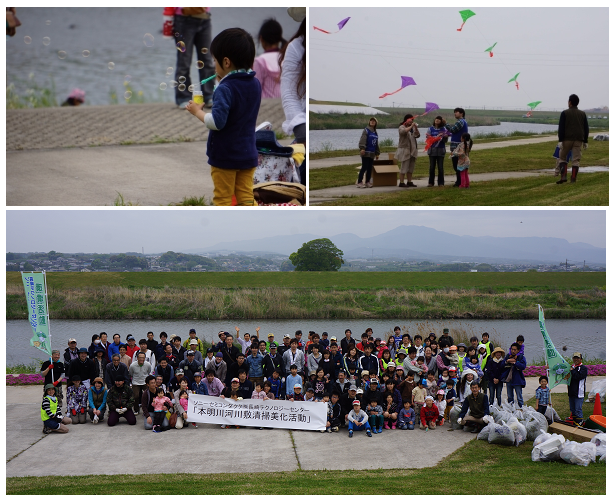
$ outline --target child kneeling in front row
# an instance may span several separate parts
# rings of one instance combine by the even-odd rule
[[[383,409],[377,402],[374,395],[371,399],[369,404],[367,405],[366,412],[369,418],[368,419],[370,426],[372,427],[373,433],[381,433],[384,420],[383,415]]]
[[[399,412],[397,424],[397,427],[403,430],[414,430],[415,421],[416,419],[414,410],[411,408],[411,404],[407,399],[403,403],[403,409]]]
[[[230,206],[234,194],[239,206],[255,206],[253,191],[253,180],[258,161],[255,134],[256,122],[261,100],[261,86],[252,70],[255,54],[255,46],[251,35],[241,28],[231,28],[223,31],[216,36],[211,44],[210,49],[214,59],[216,75],[219,82],[214,92],[213,99],[214,103],[211,113],[203,113],[203,106],[190,101],[186,109],[204,123],[210,131],[207,144],[207,153],[214,185],[214,206]]]
[[[349,412],[348,417],[348,421],[349,437],[352,438],[354,430],[359,431],[365,429],[368,437],[372,437],[371,427],[368,421],[368,417],[366,413],[362,410],[360,405],[360,401],[354,399],[353,404],[353,409]]]

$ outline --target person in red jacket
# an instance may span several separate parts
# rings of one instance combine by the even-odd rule
[[[439,412],[437,407],[434,403],[434,400],[432,396],[427,396],[425,399],[425,406],[422,407],[420,413],[420,429],[427,429],[425,428],[436,429],[436,421],[439,416]]]

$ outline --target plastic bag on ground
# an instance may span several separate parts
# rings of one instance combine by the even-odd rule
[[[588,400],[593,403],[595,400],[596,393],[599,393],[600,395],[601,402],[605,402],[606,392],[606,379],[602,378],[604,379],[598,380],[593,382],[591,390],[588,395]]]
[[[593,443],[580,443],[571,441],[567,441],[561,451],[559,456],[566,462],[572,464],[584,466],[588,466],[590,462],[595,462],[596,458],[596,445]]]
[[[606,453],[600,457],[599,462],[606,462]]]
[[[515,445],[518,446],[524,443],[526,439],[527,433],[525,426],[519,422],[515,416],[508,421],[506,425],[514,432],[515,438]]]
[[[599,433],[591,439],[591,443],[595,444],[596,448],[596,454],[597,456],[601,456],[605,455],[606,451],[606,433]]]
[[[490,415],[486,415],[481,419],[487,424],[489,424],[494,422],[494,420],[492,416]]]
[[[541,430],[538,436],[533,441],[533,448],[546,441],[550,439],[551,439],[552,435],[542,430]]]
[[[496,424],[492,423],[491,423],[487,425],[478,433],[477,438],[479,440],[488,440],[489,438],[489,434],[491,430]]]
[[[489,432],[488,439],[489,444],[498,444],[510,446],[514,445],[515,441],[515,436],[514,431],[510,428],[503,422],[501,425],[497,424],[494,424]]]
[[[506,422],[510,420],[513,416],[511,412],[505,410],[501,410],[497,415],[498,416],[494,417],[497,424],[501,424],[502,422]]]
[[[564,446],[565,442],[564,436],[557,434],[552,434],[549,439],[534,446],[531,455],[532,461],[540,461],[545,462],[559,460],[560,458],[560,454]]]
[[[548,424],[547,420],[543,414],[536,412],[534,412],[528,415],[528,420],[524,423],[527,433],[527,440],[534,441],[541,433],[541,429],[545,433],[548,429]]]
[[[464,428],[464,424],[458,424],[457,420],[458,420],[460,412],[462,408],[460,405],[455,405],[450,411],[450,416],[449,414],[451,428],[455,430]]]
[[[560,416],[558,414],[555,409],[552,408],[552,406],[547,406],[547,408],[545,414],[546,419],[553,421],[557,421],[561,420]]]

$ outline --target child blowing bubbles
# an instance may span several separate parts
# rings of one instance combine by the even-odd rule
[[[207,153],[214,185],[214,206],[229,206],[234,194],[238,205],[247,206],[254,206],[253,179],[258,160],[255,138],[256,122],[261,100],[261,86],[251,68],[254,62],[255,46],[252,37],[241,28],[231,28],[221,32],[212,41],[210,49],[214,58],[216,75],[219,82],[214,92],[214,105],[211,113],[204,113],[203,105],[189,101],[186,109],[205,124],[210,130],[207,146]]]

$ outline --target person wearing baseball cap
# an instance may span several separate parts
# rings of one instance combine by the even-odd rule
[[[440,345],[442,341],[446,342],[448,346],[454,345],[454,340],[452,339],[454,338],[449,335],[449,329],[444,327],[442,336],[439,339],[439,341]]]
[[[245,398],[240,388],[240,379],[236,377],[231,379],[230,384],[223,389],[221,396],[226,398],[230,398],[232,393],[236,392],[238,397]],[[250,396],[247,397],[250,398]]]
[[[88,392],[90,385],[90,381],[97,376],[96,371],[95,364],[88,356],[88,352],[87,348],[83,347],[78,350],[78,358],[71,361],[68,370],[68,378],[71,382],[74,375],[79,375],[81,378]]]
[[[570,410],[572,420],[580,426],[583,422],[583,417],[582,406],[585,396],[587,372],[587,367],[582,364],[582,354],[579,352],[575,352],[572,357],[573,363],[570,371],[570,382],[568,386],[568,393]],[[563,379],[568,379],[569,375],[568,373]]]
[[[203,366],[203,363],[204,353],[200,352],[197,347],[199,346],[198,341],[197,339],[190,339],[189,342],[189,348],[188,348],[186,353],[185,354],[185,360],[189,351],[195,352],[194,353],[194,360],[200,364],[200,366]]]
[[[196,350],[203,354],[205,350],[204,342],[197,337],[196,331],[193,327],[189,331],[189,337],[181,345],[187,350]],[[191,340],[195,340],[197,342],[197,346],[195,349],[191,344]]]
[[[358,431],[365,430],[368,437],[372,437],[371,427],[369,423],[367,414],[361,409],[361,404],[359,400],[355,399],[352,403],[352,410],[348,414],[348,431],[349,438],[353,438],[353,432]]]
[[[68,346],[64,352],[64,362],[66,370],[68,370],[70,365],[71,361],[76,359],[79,357],[78,354],[77,342],[75,338],[70,338],[68,341]]]
[[[44,388],[44,394],[41,406],[41,418],[43,422],[43,433],[48,434],[52,432],[66,433],[69,432],[67,425],[72,423],[71,418],[62,416],[61,409],[55,396],[55,388],[53,383],[47,383]]]
[[[504,368],[504,362],[505,352],[501,347],[496,347],[491,353],[488,359],[484,370],[488,381],[489,394],[490,394],[489,400],[490,404],[493,404],[496,398],[497,407],[502,405],[502,396],[503,382],[501,378]]]
[[[136,417],[132,409],[134,406],[134,396],[131,388],[127,383],[123,375],[119,374],[115,376],[115,383],[109,391],[107,397],[107,402],[109,410],[108,421],[108,426],[112,427],[118,424],[120,418],[122,417],[126,419],[129,425],[136,425]]]

